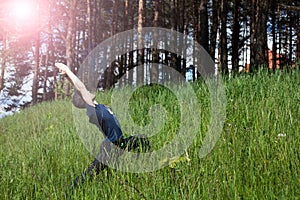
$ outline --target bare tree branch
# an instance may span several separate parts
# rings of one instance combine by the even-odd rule
[[[300,11],[300,6],[293,6],[284,4],[280,4],[279,6],[287,9],[292,10]]]

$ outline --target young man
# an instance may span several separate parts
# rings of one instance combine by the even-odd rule
[[[112,112],[107,106],[102,104],[98,104],[95,100],[95,95],[91,93],[87,90],[85,86],[75,74],[65,65],[61,63],[56,63],[55,66],[60,70],[60,74],[65,74],[67,75],[77,91],[80,93],[81,97],[85,103],[85,106],[87,111],[87,115],[89,118],[89,122],[95,124],[104,135],[106,138],[101,144],[99,153],[89,167],[79,176],[73,181],[72,187],[77,187],[80,182],[83,183],[87,175],[92,175],[94,169],[97,175],[101,171],[107,167],[108,156],[111,156],[111,144],[115,145],[122,149],[129,151],[136,148],[140,147],[146,150],[150,148],[149,142],[146,137],[141,137],[131,136],[126,138],[124,137],[118,121],[115,116]]]

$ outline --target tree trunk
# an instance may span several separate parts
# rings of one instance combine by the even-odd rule
[[[143,16],[144,4],[144,0],[139,0],[138,15],[138,48],[137,63],[138,67],[137,68],[137,84],[143,84],[144,82],[144,67],[143,62],[144,64],[144,58],[143,39],[141,33],[143,26]]]
[[[118,12],[117,5],[117,1],[113,1],[112,16],[111,32],[111,36],[114,36],[117,32],[117,17],[118,13],[116,12]]]
[[[134,58],[133,51],[129,51],[128,56],[128,60],[127,73],[128,73],[127,77],[127,82],[129,85],[133,85],[134,76],[133,72]],[[130,0],[126,0],[126,7],[128,10],[128,15],[130,20],[128,20],[128,28],[126,29],[132,29],[134,26],[134,10],[132,6],[131,7],[129,2],[131,2]],[[130,47],[128,48],[133,49],[133,35],[130,34],[129,39],[130,42],[129,43]]]
[[[219,22],[218,17],[220,16],[218,12],[220,6],[219,5],[219,0],[213,0],[212,3],[212,15],[211,19],[210,36],[210,40],[209,53],[210,55],[213,59],[214,62],[216,58],[215,54],[216,46],[217,36],[217,32],[219,25],[218,20]]]
[[[94,46],[102,42],[103,38],[104,38],[104,34],[105,32],[103,26],[104,23],[102,22],[104,21],[103,16],[103,12],[102,8],[105,1],[98,1],[98,0],[95,2],[96,4],[94,9],[95,13],[94,11],[95,22],[93,23],[95,27],[94,28],[93,34],[94,42],[95,43]]]
[[[258,64],[265,66],[267,66],[268,59],[267,54],[268,47],[267,46],[267,21],[268,5],[268,1],[266,0],[261,0],[259,1],[258,12],[258,23],[256,40],[257,42],[256,43],[258,46],[256,55],[256,59],[255,59]]]
[[[152,64],[150,70],[151,74],[150,75],[150,82],[157,82],[159,77],[158,70],[159,56],[157,43],[158,37],[157,32],[155,32],[153,38],[154,36],[154,45],[153,43],[154,48],[152,54]],[[154,3],[154,14],[153,25],[154,27],[158,27],[159,25],[159,4],[158,0],[155,0]]]
[[[290,62],[292,61],[293,53],[293,27],[295,22],[295,18],[294,14],[290,11],[289,24],[289,48],[288,63],[286,63],[290,66],[288,67],[292,67],[289,65],[293,64]]]
[[[65,44],[66,42],[66,63],[72,72],[75,72],[74,57],[74,49],[75,31],[75,23],[77,0],[70,0],[69,3],[69,19],[67,29],[67,34]],[[70,97],[71,90],[71,86],[69,82],[68,82],[66,87],[66,96],[69,97]]]
[[[276,54],[277,50],[276,35],[276,25],[275,27],[276,21],[276,10],[277,0],[274,0],[274,3],[270,6],[272,6],[272,35],[273,39],[272,42],[273,40],[272,49],[272,60],[268,59],[270,60],[268,61],[272,63],[268,63],[269,67],[270,71],[271,70],[275,69],[276,65]]]
[[[298,66],[300,69],[300,10],[298,10],[298,16],[299,20],[298,18],[297,33],[297,43],[296,58],[296,62],[297,62],[299,66]]]
[[[256,27],[257,22],[256,11],[256,0],[252,0],[251,10],[250,19],[250,61],[249,72],[252,72],[255,64],[255,57],[256,47],[255,43]]]
[[[240,19],[239,21],[240,13],[240,0],[234,0],[233,17],[233,24],[232,43],[232,72],[236,74],[237,73],[239,72],[239,46],[240,40],[239,36],[240,34]]]
[[[208,27],[209,27],[208,23],[208,19],[207,2],[208,4],[207,0],[202,0],[200,4],[198,9],[199,9],[200,18],[199,22],[200,22],[199,28],[200,26],[199,37],[199,41],[198,41],[203,48],[208,52],[209,50],[208,44],[209,38],[209,34]]]
[[[251,23],[252,24],[251,29],[251,61],[251,66],[250,71],[254,71],[258,69],[259,66],[267,66],[267,32],[266,28],[267,20],[268,3],[267,0],[261,0],[259,1],[253,0],[252,20]]]
[[[47,88],[48,72],[48,66],[49,58],[49,54],[47,54],[44,62],[45,64],[44,69],[45,67],[43,77],[43,101],[46,101],[48,96],[47,92]],[[43,59],[43,56],[42,57]]]
[[[56,69],[56,67],[54,67],[54,52],[55,50],[53,44],[53,36],[51,32],[52,28],[52,25],[50,20],[49,20],[47,29],[48,33],[47,50],[45,62],[45,68],[43,80],[43,101],[44,101],[55,98],[57,96],[53,95],[55,94],[56,87],[55,89],[55,83],[54,83],[49,80],[50,84],[48,86],[47,84],[49,73],[49,68],[47,67],[51,66]],[[51,10],[53,9],[53,5],[54,6],[52,1],[50,1],[48,10],[51,19],[52,15]],[[53,75],[54,81],[56,81],[56,77],[54,76]]]
[[[222,0],[221,13],[221,31],[220,40],[220,62],[221,72],[224,74],[229,74],[228,65],[228,49],[227,44],[228,46],[227,35],[227,16],[228,10],[227,3],[229,3],[225,0]]]
[[[33,72],[33,76],[32,93],[32,103],[33,105],[37,103],[38,102],[38,98],[39,80],[39,76],[40,58],[40,33],[39,31],[36,35],[35,44],[35,63]]]
[[[87,12],[88,20],[87,18],[88,34],[88,39],[87,37],[88,43],[88,52],[90,52],[93,48],[93,37],[94,39],[93,30],[93,25],[92,21],[93,23],[92,17],[93,19],[92,7],[91,0],[87,0]]]
[[[67,66],[70,67],[71,71],[75,72],[74,59],[74,48],[75,30],[75,22],[77,1],[75,0],[70,0],[69,20],[68,23],[66,41],[66,54]]]
[[[0,71],[1,69],[0,74],[0,90],[1,92],[4,88],[4,79],[5,73],[6,63],[7,51],[6,53],[7,49],[7,34],[4,30],[3,41],[2,59],[1,66]]]

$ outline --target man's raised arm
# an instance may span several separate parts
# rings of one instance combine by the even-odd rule
[[[93,102],[95,98],[95,95],[91,93],[87,90],[85,86],[82,82],[69,68],[69,67],[62,63],[55,63],[55,66],[59,69],[61,74],[66,74],[70,79],[76,90],[77,90],[80,92],[83,99],[88,105],[95,106],[94,102]]]

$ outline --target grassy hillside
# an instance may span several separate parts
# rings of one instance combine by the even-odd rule
[[[187,153],[190,160],[183,159],[155,172],[147,173],[128,173],[112,170],[105,171],[95,178],[87,182],[73,193],[73,199],[226,199],[294,199],[300,196],[300,135],[300,75],[298,71],[288,73],[278,72],[270,74],[266,72],[261,72],[253,76],[246,75],[224,80],[226,86],[227,104],[227,115],[222,134],[212,152],[202,160],[197,157],[200,144],[209,122],[209,101],[208,92],[201,82],[195,83],[194,87],[201,106],[201,126],[197,137]],[[80,173],[92,160],[92,156],[85,148],[78,136],[74,123],[71,105],[68,101],[46,102],[27,109],[19,113],[0,120],[1,162],[1,199],[64,199],[64,192],[74,177]],[[156,148],[162,146],[172,133],[168,130],[176,129],[179,123],[177,119],[178,107],[177,100],[167,91],[156,93],[147,88],[136,93],[131,100],[132,117],[140,124],[147,124],[146,111],[139,108],[148,108],[150,104],[158,104],[157,98],[164,105],[169,113],[166,128],[156,137],[151,138],[150,142]],[[110,92],[107,96],[104,103],[109,103]],[[153,95],[153,99],[146,95]]]

